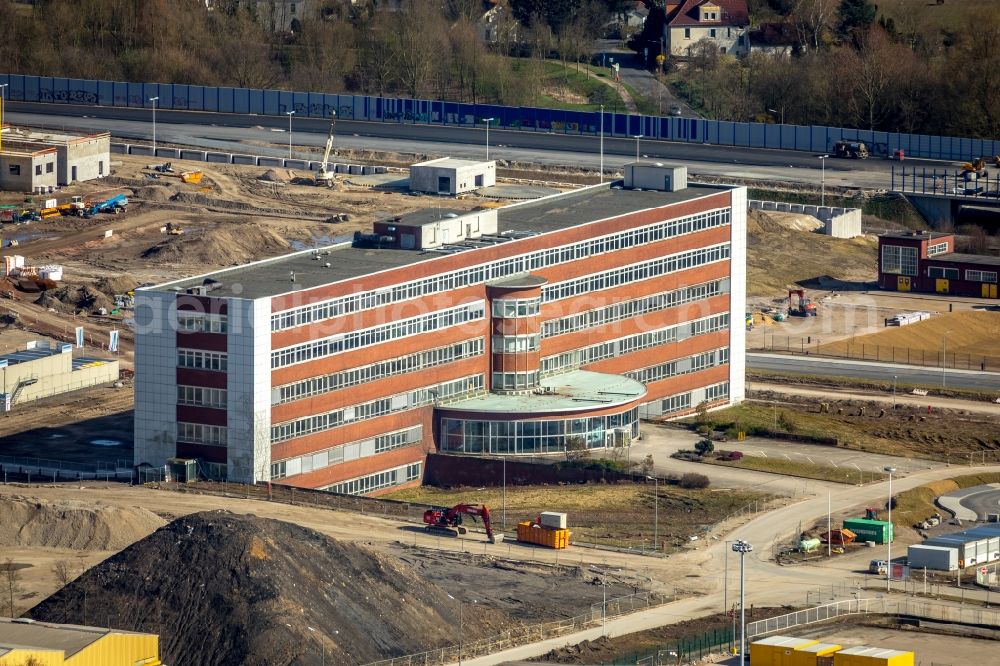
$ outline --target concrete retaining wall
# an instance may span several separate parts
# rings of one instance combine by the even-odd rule
[[[821,206],[773,201],[749,200],[750,210],[759,210],[802,214],[811,216],[824,223],[824,234],[837,238],[853,238],[862,234],[862,211],[858,208],[850,208]]]

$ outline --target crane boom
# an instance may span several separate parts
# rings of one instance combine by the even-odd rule
[[[319,185],[323,184],[327,185],[331,185],[334,179],[334,173],[330,168],[330,156],[333,148],[335,129],[335,124],[331,124],[321,164],[316,179],[316,184]]]

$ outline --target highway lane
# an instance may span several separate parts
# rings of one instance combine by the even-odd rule
[[[941,368],[806,356],[748,353],[747,358],[748,370],[761,370],[812,375],[846,377],[877,381],[891,381],[894,376],[901,382],[931,387],[941,387],[944,378],[947,387],[1000,392],[1000,373],[948,368],[944,373]]]
[[[641,139],[638,147],[643,158],[684,162],[697,174],[819,184],[823,177],[819,159],[809,152],[744,148]],[[263,154],[287,154],[280,149],[287,146],[288,117],[157,110],[157,141],[201,146],[212,149]],[[485,157],[485,133],[483,128],[338,120],[336,144],[341,147],[474,158]],[[8,102],[8,120],[14,124],[25,124],[55,129],[110,130],[116,137],[149,140],[152,134],[152,109],[144,109]],[[598,168],[599,162],[599,141],[597,137],[526,131],[490,130],[490,156],[496,159]],[[890,163],[883,160],[844,160],[826,159],[826,183],[831,186],[882,188],[889,187]],[[323,119],[293,118],[293,142],[296,146],[319,147],[324,144],[330,121]],[[604,137],[605,166],[614,170],[636,157],[635,139]]]

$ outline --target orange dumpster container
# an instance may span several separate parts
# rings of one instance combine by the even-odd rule
[[[530,521],[520,521],[517,526],[517,539],[522,542],[535,544],[554,549],[564,549],[569,545],[570,531],[567,529],[552,529],[546,528]]]

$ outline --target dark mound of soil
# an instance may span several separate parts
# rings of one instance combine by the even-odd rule
[[[398,559],[285,522],[219,511],[198,513],[178,519],[93,568],[28,613],[37,620],[98,625],[160,634],[161,660],[170,664],[283,666],[290,665],[359,664],[458,643],[459,605],[442,589],[427,581]],[[467,603],[464,612],[465,640],[498,634],[512,624],[505,613]]]

